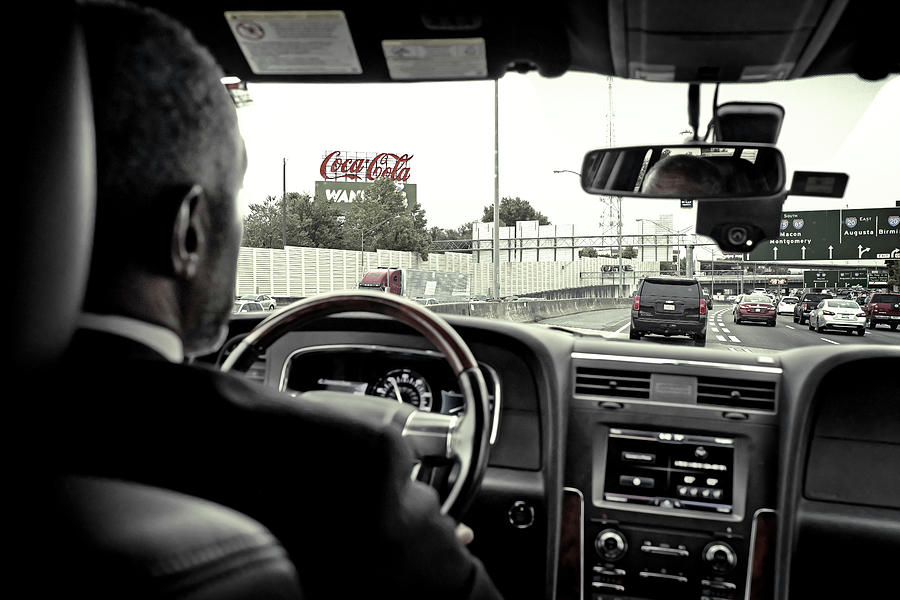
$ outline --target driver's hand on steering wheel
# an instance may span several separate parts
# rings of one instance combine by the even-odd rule
[[[459,523],[455,529],[455,533],[457,538],[462,544],[467,545],[474,539],[474,531],[469,527],[463,523]]]

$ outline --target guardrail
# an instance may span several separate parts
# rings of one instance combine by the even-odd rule
[[[500,319],[518,322],[533,322],[548,318],[568,315],[588,311],[631,307],[632,300],[628,298],[623,299],[609,298],[580,298],[565,300],[527,300],[512,302],[469,302],[447,303],[434,305],[427,307],[437,313],[450,314]]]

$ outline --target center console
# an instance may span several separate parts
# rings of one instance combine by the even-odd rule
[[[774,571],[764,562],[768,552],[774,549],[774,522],[777,425],[774,412],[713,410],[668,402],[653,403],[655,381],[650,379],[650,401],[634,402],[576,395],[570,405],[561,544],[560,584],[556,596],[561,600],[654,600],[658,599],[733,600],[756,597],[772,583],[764,579]],[[616,374],[620,388],[630,373]],[[672,386],[671,376],[664,383]]]
[[[741,440],[730,436],[684,431],[662,431],[598,425],[595,431],[589,516],[584,525],[584,584],[593,600],[620,598],[658,598],[731,599],[742,598],[746,574],[749,543],[748,536],[739,530],[745,506],[746,476],[746,455]]]

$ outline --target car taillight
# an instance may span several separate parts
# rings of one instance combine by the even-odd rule
[[[640,310],[640,295],[636,295],[634,301],[632,308],[632,310]]]
[[[706,305],[706,301],[704,299],[700,299],[699,312],[700,315],[705,315],[707,311]]]
[[[825,310],[823,312],[824,315],[828,315],[831,316],[835,315],[835,313],[831,311]]]
[[[860,317],[864,317],[866,316],[865,312],[860,312],[855,314],[857,315],[855,316]]]
[[[749,305],[745,304],[738,305],[740,310],[746,310],[750,308]]]

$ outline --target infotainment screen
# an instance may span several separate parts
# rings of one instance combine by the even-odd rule
[[[610,428],[608,438],[603,499],[610,502],[645,505],[673,509],[710,511],[729,514],[733,512],[734,439],[692,434]]]

